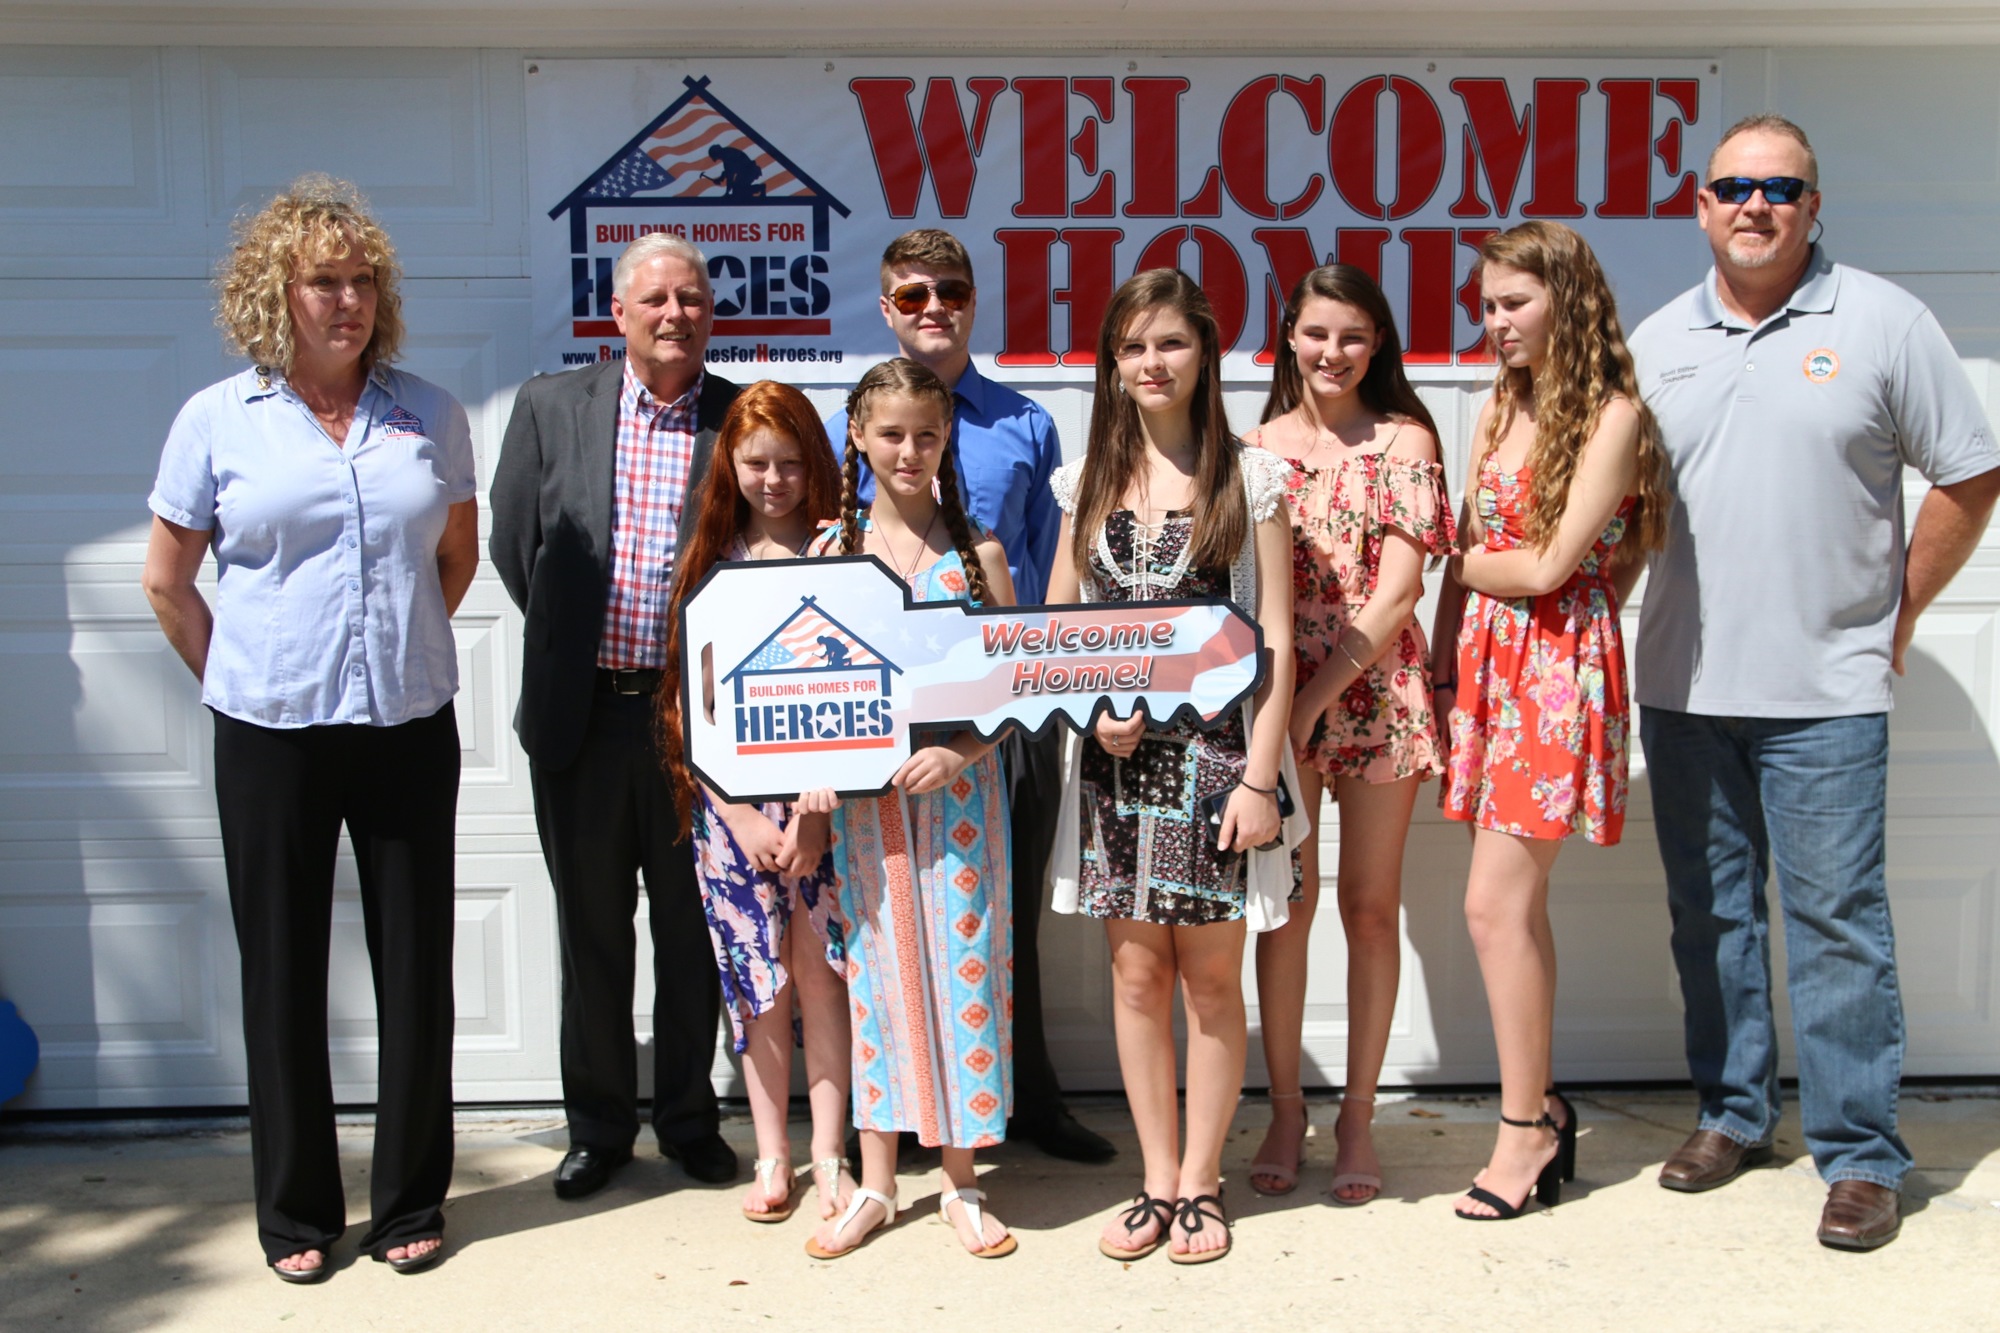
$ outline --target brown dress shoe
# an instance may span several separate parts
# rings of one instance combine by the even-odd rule
[[[1701,1192],[1724,1185],[1749,1168],[1769,1163],[1774,1155],[1772,1145],[1744,1145],[1718,1131],[1702,1129],[1696,1131],[1667,1159],[1660,1172],[1657,1182],[1664,1188],[1685,1192]]]
[[[1865,1181],[1849,1179],[1836,1182],[1830,1188],[1818,1230],[1818,1240],[1825,1246],[1846,1250],[1865,1251],[1876,1249],[1895,1239],[1900,1229],[1900,1199],[1897,1190]]]

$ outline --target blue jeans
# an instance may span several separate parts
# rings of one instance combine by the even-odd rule
[[[1887,714],[1811,719],[1714,717],[1642,708],[1642,736],[1672,920],[1672,945],[1685,1005],[1685,1042],[1700,1105],[1700,1125],[1749,1146],[1769,1143],[1781,1114],[1765,887],[1774,858],[1783,915],[1804,1137],[1824,1182],[1857,1179],[1896,1189],[1913,1161],[1897,1130],[1897,1102],[1905,1038],[1885,877]]]

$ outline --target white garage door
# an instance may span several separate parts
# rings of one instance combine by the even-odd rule
[[[0,620],[0,986],[41,1033],[44,1063],[25,1103],[42,1107],[228,1105],[244,1099],[235,954],[215,830],[207,716],[138,591],[147,492],[166,427],[184,397],[235,368],[220,353],[206,280],[234,216],[307,168],[351,176],[370,193],[400,247],[408,274],[409,368],[453,390],[471,410],[483,477],[489,476],[513,390],[529,367],[521,52],[0,47]],[[1724,70],[1725,119],[1772,101],[1812,126],[1823,155],[1836,254],[1896,277],[1937,308],[1991,402],[2000,347],[2000,185],[1993,173],[1992,54],[1778,50],[1734,54]],[[1925,624],[1895,720],[1890,853],[1912,1034],[1912,1074],[2000,1073],[1993,970],[2000,953],[1995,609],[2000,606],[2000,560],[1985,548]],[[491,576],[482,574],[457,618],[465,773],[459,820],[458,1096],[473,1101],[556,1097],[554,918],[511,718],[520,621]],[[1674,1078],[1684,1075],[1662,893],[1641,778],[1624,847],[1566,853],[1553,907],[1563,963],[1557,1058],[1566,1078]],[[1390,1081],[1490,1081],[1496,1072],[1480,983],[1457,911],[1465,866],[1463,833],[1421,814],[1408,863],[1406,980],[1385,1077]],[[1086,922],[1050,919],[1043,932],[1054,1048],[1072,1088],[1116,1087],[1101,934]],[[351,864],[342,867],[333,977],[337,1094],[372,1099],[373,1019]],[[1317,932],[1307,1029],[1309,1083],[1339,1083],[1345,1038],[1341,938],[1330,913]],[[1429,384],[1460,477],[1475,384]],[[1074,449],[1088,406],[1076,388],[1039,390]],[[1262,387],[1241,385],[1230,406],[1240,426],[1253,421]],[[1868,106],[1843,101],[1865,67]],[[337,137],[318,108],[343,107]],[[1905,151],[1921,127],[1927,152]]]

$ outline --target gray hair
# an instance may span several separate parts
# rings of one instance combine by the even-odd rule
[[[1780,114],[1766,112],[1745,116],[1726,128],[1708,160],[1707,175],[1712,178],[1715,173],[1714,163],[1722,148],[1734,138],[1746,133],[1763,133],[1792,139],[1803,148],[1807,159],[1808,189],[1818,191],[1819,167],[1816,155],[1804,130],[1794,122]]]
[[[695,269],[705,290],[711,287],[707,261],[701,250],[683,237],[668,232],[654,232],[640,237],[627,246],[616,262],[613,274],[613,292],[622,299],[628,290],[633,273],[642,265],[662,255],[669,255],[681,259]]]

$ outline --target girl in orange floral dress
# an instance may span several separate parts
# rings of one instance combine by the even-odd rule
[[[1441,706],[1454,697],[1444,814],[1475,826],[1465,911],[1487,990],[1501,1069],[1501,1126],[1492,1158],[1455,1209],[1469,1221],[1519,1217],[1531,1192],[1551,1206],[1574,1169],[1575,1115],[1550,1082],[1555,959],[1547,906],[1550,871],[1568,834],[1607,846],[1619,840],[1626,797],[1629,704],[1617,607],[1637,576],[1640,558],[1664,539],[1667,500],[1658,428],[1642,402],[1607,282],[1586,242],[1566,226],[1537,220],[1497,234],[1482,246],[1482,298],[1488,336],[1501,368],[1474,434],[1462,557],[1452,562],[1433,640],[1436,689]]]
[[[1369,1202],[1382,1186],[1369,1126],[1399,985],[1401,859],[1419,783],[1443,771],[1442,750],[1433,716],[1425,639],[1415,619],[1426,556],[1449,554],[1456,544],[1434,422],[1406,376],[1392,313],[1376,282],[1356,266],[1337,264],[1314,269],[1294,287],[1281,329],[1289,353],[1278,360],[1262,426],[1249,439],[1285,459],[1294,539],[1294,646],[1297,680],[1289,728],[1312,832],[1296,854],[1299,890],[1287,924],[1256,939],[1260,1020],[1273,1119],[1250,1175],[1251,1188],[1268,1195],[1295,1189],[1308,1118],[1299,1080],[1309,940],[1319,889],[1318,827],[1323,792],[1330,788],[1341,809],[1338,898],[1347,947],[1348,1047],[1331,1198],[1344,1206]]]

